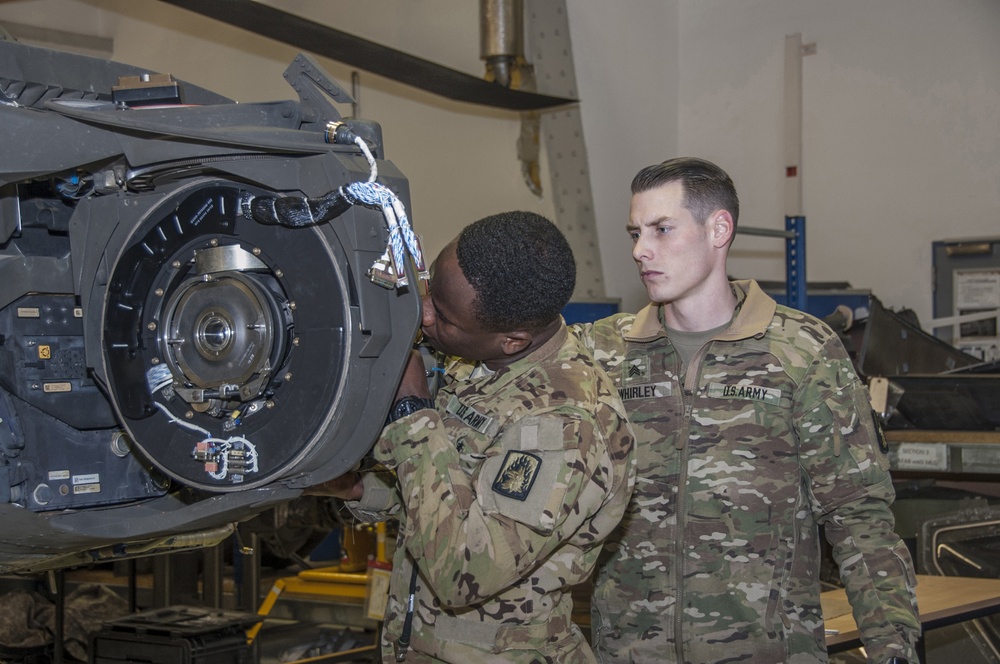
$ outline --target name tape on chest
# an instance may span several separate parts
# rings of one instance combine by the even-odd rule
[[[738,400],[757,401],[773,405],[780,405],[782,394],[781,390],[749,384],[729,385],[717,383],[711,383],[708,387],[708,397]]]
[[[446,412],[460,420],[468,426],[478,432],[484,434],[488,433],[494,423],[494,418],[484,414],[469,406],[461,403],[456,396],[452,396],[449,400],[446,408]]]
[[[619,395],[622,401],[667,397],[672,394],[672,382],[659,382],[657,383],[651,383],[632,385],[618,388]]]

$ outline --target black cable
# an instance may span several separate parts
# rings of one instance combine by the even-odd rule
[[[407,611],[401,633],[397,639],[394,648],[396,661],[401,662],[405,660],[411,637],[414,609],[416,584],[418,573],[418,568],[414,560],[409,587],[407,607]]]

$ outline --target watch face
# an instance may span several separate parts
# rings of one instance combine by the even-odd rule
[[[394,421],[420,410],[434,407],[432,400],[414,396],[407,396],[401,398],[394,406],[390,415],[389,422]]]

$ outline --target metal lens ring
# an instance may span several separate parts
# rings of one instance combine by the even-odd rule
[[[165,309],[165,335],[161,340],[164,356],[174,374],[185,382],[200,388],[214,388],[224,385],[241,386],[255,376],[270,370],[269,360],[273,355],[276,329],[283,332],[283,327],[276,325],[275,315],[277,304],[270,290],[262,286],[253,275],[231,272],[213,275],[211,279],[193,278],[183,283],[171,297]]]
[[[194,339],[196,348],[201,355],[207,359],[217,359],[233,347],[235,334],[233,321],[226,311],[210,310],[203,313],[195,327],[195,334]]]

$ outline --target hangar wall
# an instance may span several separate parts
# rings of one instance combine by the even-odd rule
[[[640,306],[643,293],[627,263],[628,244],[621,229],[628,209],[628,180],[641,167],[678,154],[704,156],[730,171],[741,195],[743,225],[783,229],[783,164],[782,127],[784,37],[801,32],[803,43],[816,43],[816,53],[803,59],[803,193],[807,227],[807,269],[810,281],[850,281],[855,287],[871,289],[888,307],[913,309],[923,322],[932,318],[932,241],[1000,235],[1000,130],[994,109],[1000,108],[1000,5],[992,0],[877,0],[745,0],[682,0],[632,3],[570,2],[570,16],[600,230],[608,292],[623,298],[625,308]],[[733,275],[778,280],[785,278],[782,241],[740,235],[730,263]]]
[[[840,0],[630,0],[626,3],[568,0],[568,10],[608,295],[622,298],[626,310],[644,301],[628,255],[629,243],[622,229],[627,213],[629,179],[640,167],[679,154],[695,154],[717,161],[732,174],[742,196],[744,225],[781,229],[783,173],[781,131],[784,36],[798,31],[817,51],[803,60],[803,200],[808,221],[807,265],[810,281],[850,281],[855,287],[872,289],[889,308],[913,308],[924,322],[932,317],[931,244],[934,240],[997,235],[1000,221],[1000,92],[995,83],[1000,77],[1000,5],[993,0]],[[410,177],[414,219],[433,254],[466,222],[504,208],[523,208],[553,216],[551,197],[535,198],[522,184],[515,146],[520,124],[516,115],[453,103],[362,72],[362,113],[383,123],[389,157]],[[114,59],[165,71],[243,101],[291,97],[280,75],[296,51],[153,0],[7,0],[0,3],[0,18],[114,38]],[[271,0],[271,4],[475,75],[480,75],[477,2],[446,0],[372,0],[330,3],[317,0]],[[778,240],[738,237],[731,268],[736,275],[780,280],[784,273],[783,249]],[[325,61],[333,75],[349,86],[350,69]]]
[[[800,31],[804,43],[816,42],[816,53],[803,59],[803,196],[807,225],[807,256],[809,280],[850,280],[855,287],[871,289],[888,306],[913,308],[923,322],[932,318],[932,241],[1000,235],[1000,130],[995,109],[1000,108],[1000,4],[992,0],[896,0],[824,2],[820,0],[753,0],[745,2],[685,0],[681,12],[680,150],[704,154],[726,165],[741,192],[748,224],[781,228],[783,163],[781,137],[783,37]],[[783,264],[754,254],[773,250],[776,243],[743,237],[736,246],[750,254],[731,263],[734,273],[781,278]]]

